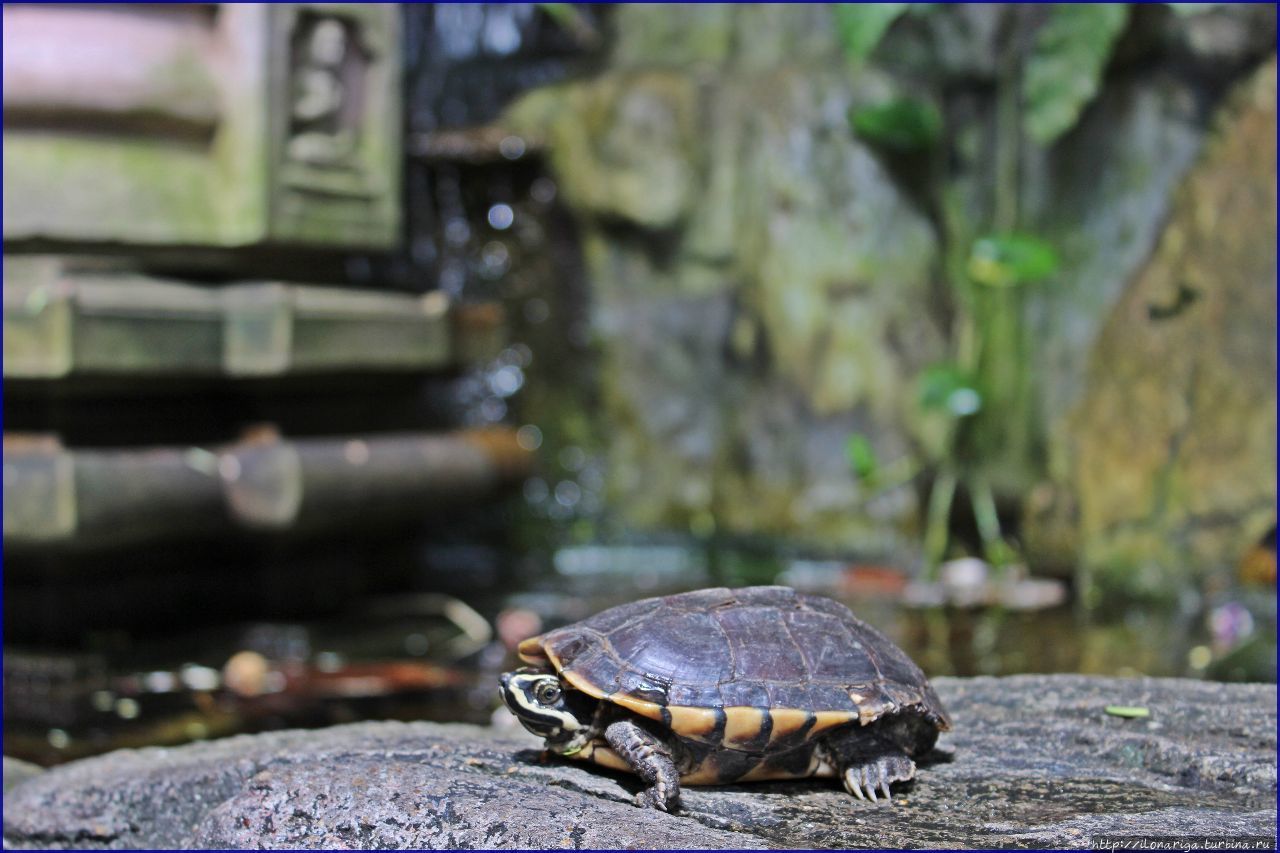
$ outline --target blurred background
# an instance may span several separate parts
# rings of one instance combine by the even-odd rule
[[[1273,5],[1187,4],[540,5],[6,5],[4,9],[4,754],[48,764],[116,748],[377,717],[507,723],[493,689],[518,640],[629,599],[705,586],[780,583],[837,598],[892,636],[932,675],[1067,672],[1276,680],[1276,12]]]

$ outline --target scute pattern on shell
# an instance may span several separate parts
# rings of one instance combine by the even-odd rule
[[[719,588],[639,601],[609,609],[578,623],[557,629],[521,644],[521,655],[531,662],[549,661],[573,686],[596,697],[614,701],[659,720],[670,706],[711,709],[745,707],[840,713],[865,724],[894,711],[915,707],[947,729],[950,722],[920,669],[892,642],[835,601],[796,593],[788,587],[754,587],[736,590]]]

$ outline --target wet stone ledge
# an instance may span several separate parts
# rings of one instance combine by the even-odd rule
[[[829,780],[686,789],[681,812],[669,816],[630,805],[639,780],[567,762],[542,762],[527,737],[464,725],[361,723],[317,731],[268,733],[176,748],[117,752],[38,773],[6,760],[5,847],[467,848],[542,847],[566,848],[977,847],[1088,847],[1092,836],[1126,834],[1276,836],[1276,693],[1274,685],[1229,685],[1172,679],[1108,679],[1079,676],[1020,676],[1004,678],[938,679],[934,684],[957,724],[942,742],[948,753],[923,762],[917,779],[888,803],[856,802]],[[1145,706],[1149,719],[1123,719],[1104,712],[1108,705]]]

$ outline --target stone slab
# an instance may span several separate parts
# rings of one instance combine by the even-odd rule
[[[5,847],[123,848],[128,847],[353,848],[761,848],[1029,847],[1088,848],[1092,835],[1141,833],[1276,836],[1276,686],[1232,685],[1173,679],[1113,679],[1066,675],[1029,675],[1003,678],[937,679],[934,685],[956,721],[939,754],[922,762],[917,780],[889,802],[859,803],[829,780],[686,789],[676,815],[636,809],[630,802],[640,780],[560,760],[542,761],[533,740],[521,733],[454,724],[366,722],[323,730],[270,733],[166,749],[123,751],[67,764],[18,783],[5,795]],[[1151,711],[1147,719],[1124,719],[1106,714],[1108,705],[1142,705]]]

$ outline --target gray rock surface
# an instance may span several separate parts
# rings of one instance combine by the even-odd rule
[[[1007,846],[1087,847],[1092,835],[1154,833],[1274,837],[1276,816],[1276,694],[1274,685],[1232,685],[1168,679],[1106,679],[1078,676],[1018,676],[1009,678],[937,679],[937,690],[955,718],[955,730],[942,740],[946,753],[922,762],[918,780],[888,803],[858,803],[831,782],[819,781],[686,789],[678,815],[639,810],[629,803],[639,780],[560,760],[542,761],[528,738],[472,726],[385,722],[240,737],[170,749],[123,751],[62,766],[16,784],[5,796],[5,847],[121,848],[126,847],[400,848],[533,847],[597,848],[924,847]],[[1123,719],[1105,714],[1107,705],[1142,705],[1151,711],[1148,719]]]

